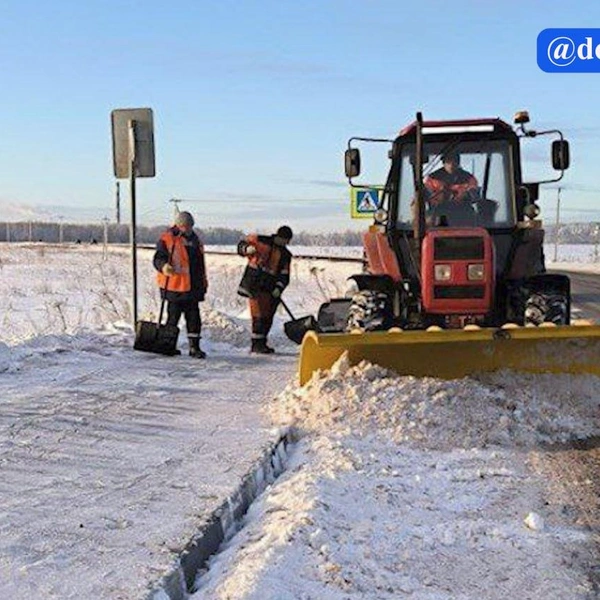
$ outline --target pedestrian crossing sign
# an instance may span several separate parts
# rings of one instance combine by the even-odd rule
[[[374,214],[378,209],[380,205],[381,195],[381,190],[376,188],[357,188],[353,187],[351,190],[351,198],[352,218],[372,218]]]

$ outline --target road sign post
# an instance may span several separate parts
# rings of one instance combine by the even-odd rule
[[[133,327],[135,332],[138,315],[137,256],[136,223],[136,177],[155,177],[155,155],[154,148],[153,115],[152,110],[148,108],[140,109],[121,109],[113,110],[111,114],[113,150],[113,160],[114,174],[117,179],[128,178],[130,183],[131,215],[130,237],[132,261],[133,295],[132,299],[133,315]]]

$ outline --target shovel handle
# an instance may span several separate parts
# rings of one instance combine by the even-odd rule
[[[280,296],[279,300],[281,304],[292,320],[295,320],[295,318],[291,311],[284,301],[283,302],[283,298]]]
[[[165,282],[165,287],[160,289],[164,289],[165,294],[163,296],[161,300],[161,304],[160,311],[158,319],[158,326],[160,327],[162,320],[164,312],[166,301],[166,295],[170,278],[170,276],[167,276]],[[174,243],[169,253],[167,264],[171,264],[173,254],[175,247]]]
[[[162,322],[166,300],[166,292],[168,287],[169,277],[166,278],[166,279],[164,291],[165,291],[165,295],[162,297],[160,311],[158,319],[158,326],[160,326]]]

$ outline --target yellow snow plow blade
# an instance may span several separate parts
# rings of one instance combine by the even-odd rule
[[[456,330],[410,331],[395,330],[363,333],[319,334],[313,331],[308,332],[303,339],[300,355],[299,376],[301,385],[305,384],[318,369],[329,369],[346,350],[351,366],[364,359],[390,369],[401,375],[429,376],[447,379],[459,378],[479,372],[509,369],[534,373],[563,373],[600,375],[600,325],[587,324],[580,325],[527,327],[505,326],[501,329],[481,328]]]

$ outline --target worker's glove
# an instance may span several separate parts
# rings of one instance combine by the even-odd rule
[[[172,276],[175,272],[175,270],[171,264],[167,263],[165,263],[165,264],[162,268],[162,273],[166,276]]]
[[[250,245],[246,247],[245,254],[247,256],[252,256],[256,254],[257,250],[254,246]]]
[[[281,288],[277,287],[271,292],[272,297],[276,299],[280,298],[282,292]]]

